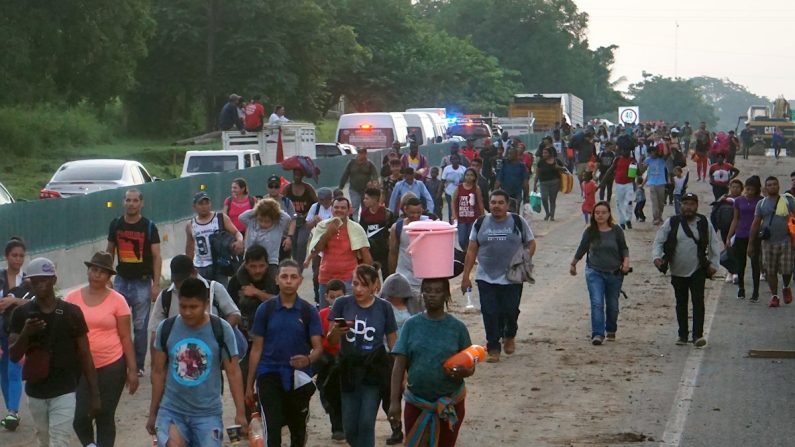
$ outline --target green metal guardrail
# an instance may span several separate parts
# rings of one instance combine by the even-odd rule
[[[31,253],[39,253],[60,249],[66,249],[102,239],[107,235],[110,221],[123,213],[123,198],[125,189],[116,189],[63,199],[31,201],[0,206],[0,239],[4,241],[11,236],[21,236],[26,242]],[[247,179],[251,194],[264,195],[267,177],[274,174],[292,178],[278,165],[270,165],[229,172],[201,175],[152,183],[139,186],[144,196],[143,214],[157,223],[170,223],[187,219],[193,214],[192,197],[197,191],[204,190],[210,195],[215,208],[220,208],[222,200],[229,195],[231,181],[238,176]],[[314,160],[321,170],[318,185],[310,181],[313,186],[336,187],[350,156]],[[439,165],[443,156],[449,153],[449,143],[424,146],[420,151],[428,157],[431,165]],[[522,137],[530,151],[534,151],[540,141],[541,135],[532,134]],[[383,151],[370,151],[367,156],[380,168]]]

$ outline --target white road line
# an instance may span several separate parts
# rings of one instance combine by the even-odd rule
[[[692,401],[693,394],[696,388],[698,375],[705,351],[704,349],[691,348],[691,352],[686,361],[685,365],[662,438],[662,445],[674,447],[679,447]],[[711,327],[723,287],[722,280],[716,278],[715,282],[720,281],[721,285],[710,292],[705,314],[704,333],[709,336]]]

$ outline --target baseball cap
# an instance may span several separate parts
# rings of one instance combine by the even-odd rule
[[[210,198],[206,191],[201,191],[197,193],[196,193],[193,198],[193,203],[194,205],[205,199],[210,200]]]
[[[270,186],[271,185],[278,185],[277,187],[281,186],[281,181],[279,177],[275,175],[271,175],[267,180],[266,185]]]
[[[685,193],[680,200],[683,202],[684,201],[689,200],[693,201],[698,202],[698,197],[695,193],[689,192],[687,193]]]
[[[194,267],[192,260],[187,255],[178,255],[173,257],[170,264],[171,274],[171,278],[173,282],[182,281],[188,278],[193,273]]]
[[[27,278],[34,277],[52,277],[56,276],[56,271],[55,266],[53,262],[46,258],[40,257],[41,258],[36,258],[31,261],[28,266],[25,273]]]

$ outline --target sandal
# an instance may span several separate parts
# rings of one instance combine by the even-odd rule
[[[2,425],[6,430],[10,431],[14,431],[18,427],[19,423],[19,416],[15,414],[9,414],[0,421],[0,425]]]

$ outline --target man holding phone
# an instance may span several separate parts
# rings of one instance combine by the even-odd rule
[[[11,322],[9,342],[10,358],[17,363],[25,355],[26,361],[23,367],[23,378],[26,382],[25,391],[28,396],[30,413],[35,425],[38,442],[41,446],[62,447],[72,445],[75,404],[75,392],[81,376],[87,381],[90,399],[90,415],[94,415],[101,409],[97,379],[87,337],[88,329],[80,308],[56,297],[54,287],[57,280],[54,263],[45,258],[38,258],[31,261],[25,275],[30,281],[35,298],[21,305],[14,311]]]

